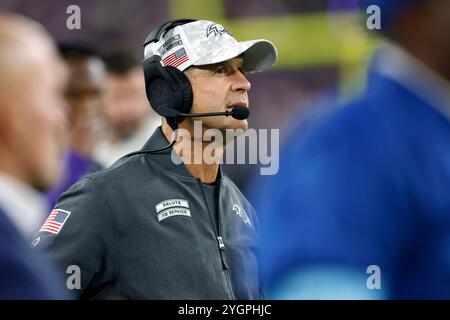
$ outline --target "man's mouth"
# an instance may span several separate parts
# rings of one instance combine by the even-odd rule
[[[234,109],[236,107],[244,107],[248,108],[248,106],[246,102],[234,102],[236,103],[228,104],[226,108],[230,110]]]

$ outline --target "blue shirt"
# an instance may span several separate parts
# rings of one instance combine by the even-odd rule
[[[420,94],[373,69],[369,74],[368,88],[364,96],[324,118],[317,127],[305,135],[293,136],[281,158],[279,175],[273,177],[266,191],[252,197],[257,211],[261,214],[263,226],[262,245],[262,260],[265,280],[271,285],[285,275],[304,267],[330,265],[357,271],[367,279],[366,268],[372,264],[380,267],[382,281],[388,284],[388,297],[394,299],[437,298],[450,298],[450,120]],[[366,282],[361,280],[359,289],[366,289]]]
[[[31,244],[26,242],[24,238],[9,220],[4,212],[0,209],[0,300],[17,300],[34,300],[67,299],[71,298],[64,289],[65,284],[62,277],[39,252],[31,249]]]

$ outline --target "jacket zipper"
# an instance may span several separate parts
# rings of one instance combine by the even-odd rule
[[[212,224],[214,232],[218,245],[219,252],[222,265],[226,280],[227,285],[233,299],[236,300],[233,289],[232,288],[231,281],[229,273],[229,267],[226,262],[225,257],[225,244],[221,235],[221,224],[220,213],[218,213],[217,222],[217,228],[215,223],[214,218],[210,208],[200,179],[196,179],[199,185],[202,192],[203,198],[206,204],[208,211]],[[219,209],[219,203],[218,204]]]

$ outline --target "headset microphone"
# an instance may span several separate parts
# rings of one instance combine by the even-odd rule
[[[186,117],[201,117],[220,116],[231,116],[236,119],[239,120],[244,120],[248,118],[249,116],[249,109],[243,106],[239,106],[234,108],[233,107],[232,111],[221,112],[201,113],[178,113],[179,116]]]
[[[179,116],[188,117],[199,117],[220,116],[231,116],[236,119],[241,120],[246,120],[249,116],[249,109],[243,106],[239,106],[232,109],[232,111],[220,112],[202,113],[190,114],[178,113]],[[152,153],[156,153],[167,150],[173,146],[176,142],[177,138],[176,138],[168,145],[159,149],[151,150],[143,150],[132,152],[123,157],[128,157],[137,154]],[[175,129],[175,134],[177,134],[177,132]]]

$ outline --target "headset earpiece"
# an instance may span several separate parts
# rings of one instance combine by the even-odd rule
[[[193,97],[192,87],[188,78],[183,72],[174,67],[163,67],[160,63],[160,56],[154,56],[144,61],[144,70],[146,93],[151,106],[159,115],[166,117],[169,124],[172,128],[176,128],[177,124],[183,119],[177,113],[189,113],[192,105]]]
[[[178,81],[179,87],[179,92],[181,92],[182,97],[181,101],[181,105],[180,112],[183,113],[189,113],[192,107],[193,99],[193,92],[191,84],[187,76],[183,72],[178,69],[170,66],[165,69]]]
[[[144,60],[143,65],[147,97],[152,108],[160,115],[167,119],[169,125],[175,130],[182,117],[177,113],[189,113],[192,106],[193,98],[192,88],[189,80],[183,72],[172,66],[163,67],[161,64],[161,56],[155,55]],[[166,31],[179,25],[195,21],[190,19],[184,19],[171,21],[161,26],[149,34],[144,42],[144,46],[152,42],[158,41],[159,39]]]

